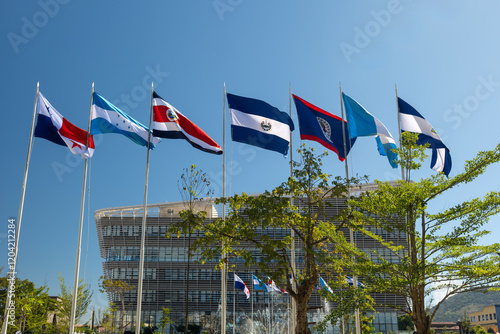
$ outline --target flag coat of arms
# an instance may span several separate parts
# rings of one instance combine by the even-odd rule
[[[418,134],[418,139],[416,143],[420,145],[430,144],[430,148],[432,149],[431,168],[432,169],[438,172],[442,172],[447,176],[449,175],[452,165],[451,155],[449,149],[444,144],[441,138],[426,119],[408,103],[398,97],[398,102],[401,132],[410,132]]]
[[[247,300],[250,296],[250,292],[248,288],[244,282],[242,281],[240,277],[235,274],[234,273],[235,288],[240,290],[244,292],[245,293]]]
[[[263,101],[251,98],[243,97],[227,93],[227,98],[231,116],[231,132],[233,141],[239,142],[278,152],[286,156],[290,143],[290,134],[294,129],[293,121],[287,113],[283,112]]]
[[[347,115],[349,128],[351,139],[360,136],[376,136],[377,149],[378,149],[380,155],[387,157],[390,164],[393,168],[397,168],[397,155],[394,150],[397,148],[395,141],[385,125],[372,115],[361,105],[356,101],[343,93],[342,94]]]
[[[223,152],[219,145],[202,130],[176,109],[164,100],[155,92],[153,92],[153,135],[157,137],[175,139],[186,139],[192,146],[205,152],[221,155]]]
[[[40,91],[37,98],[37,122],[34,135],[37,137],[43,138],[57,144],[68,147],[73,154],[80,154],[82,158],[91,157],[95,148],[93,138],[87,131],[77,127],[65,119],[48,101]],[[88,148],[87,145],[87,136],[88,138]]]
[[[90,134],[111,133],[116,133],[124,135],[138,145],[147,146],[149,133],[148,128],[125,113],[101,96],[95,92],[93,93],[92,116]],[[154,148],[160,141],[160,139],[151,135],[151,148]]]
[[[311,140],[319,143],[328,149],[334,151],[338,156],[340,161],[344,161],[347,155],[354,144],[356,138],[349,139],[349,131],[347,126],[347,122],[336,116],[306,101],[295,95],[292,95],[294,100],[299,120],[300,139],[305,140]],[[346,137],[346,153],[344,150],[343,125]]]

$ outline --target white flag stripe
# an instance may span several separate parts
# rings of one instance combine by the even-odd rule
[[[432,166],[432,169],[438,172],[439,172],[443,171],[445,163],[445,159],[446,149],[444,148],[440,148],[436,150],[437,157],[436,162],[434,166]]]
[[[389,131],[377,118],[373,117],[375,122],[377,134],[380,135],[389,136],[387,137],[392,137],[392,136]]]
[[[230,109],[231,113],[231,125],[239,126],[252,129],[268,135],[274,135],[288,141],[290,140],[290,129],[289,125],[281,122],[260,116],[256,115],[249,114],[241,112],[235,109]],[[261,126],[261,122],[265,120],[271,124],[271,131],[264,131]]]
[[[438,134],[434,132],[432,127],[428,121],[424,119],[410,114],[400,113],[400,118],[401,130],[411,132],[418,133],[422,133],[440,141],[442,141]]]

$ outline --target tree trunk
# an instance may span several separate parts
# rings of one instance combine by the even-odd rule
[[[295,334],[310,334],[311,332],[308,326],[308,317],[307,319],[308,304],[297,300],[297,304],[296,308],[297,312],[295,316],[296,316],[296,325]]]

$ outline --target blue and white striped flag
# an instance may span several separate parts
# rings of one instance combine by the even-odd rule
[[[399,115],[401,132],[410,132],[419,134],[418,135],[417,145],[423,145],[429,143],[432,150],[431,165],[431,169],[432,169],[438,172],[443,172],[447,177],[451,171],[452,163],[451,156],[448,148],[444,144],[441,138],[426,119],[408,103],[398,97]]]
[[[243,143],[278,152],[286,155],[288,151],[290,139],[290,132],[294,130],[294,125],[292,120],[289,115],[263,101],[255,99],[243,97],[227,93],[227,98],[231,116],[231,120],[232,140]]]

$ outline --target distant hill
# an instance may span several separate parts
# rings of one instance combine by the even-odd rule
[[[438,322],[451,321],[455,322],[458,320],[463,318],[464,311],[468,313],[480,311],[483,307],[495,304],[500,304],[500,292],[489,292],[485,293],[481,292],[468,292],[464,293],[458,294],[447,299],[439,308],[434,320]]]

